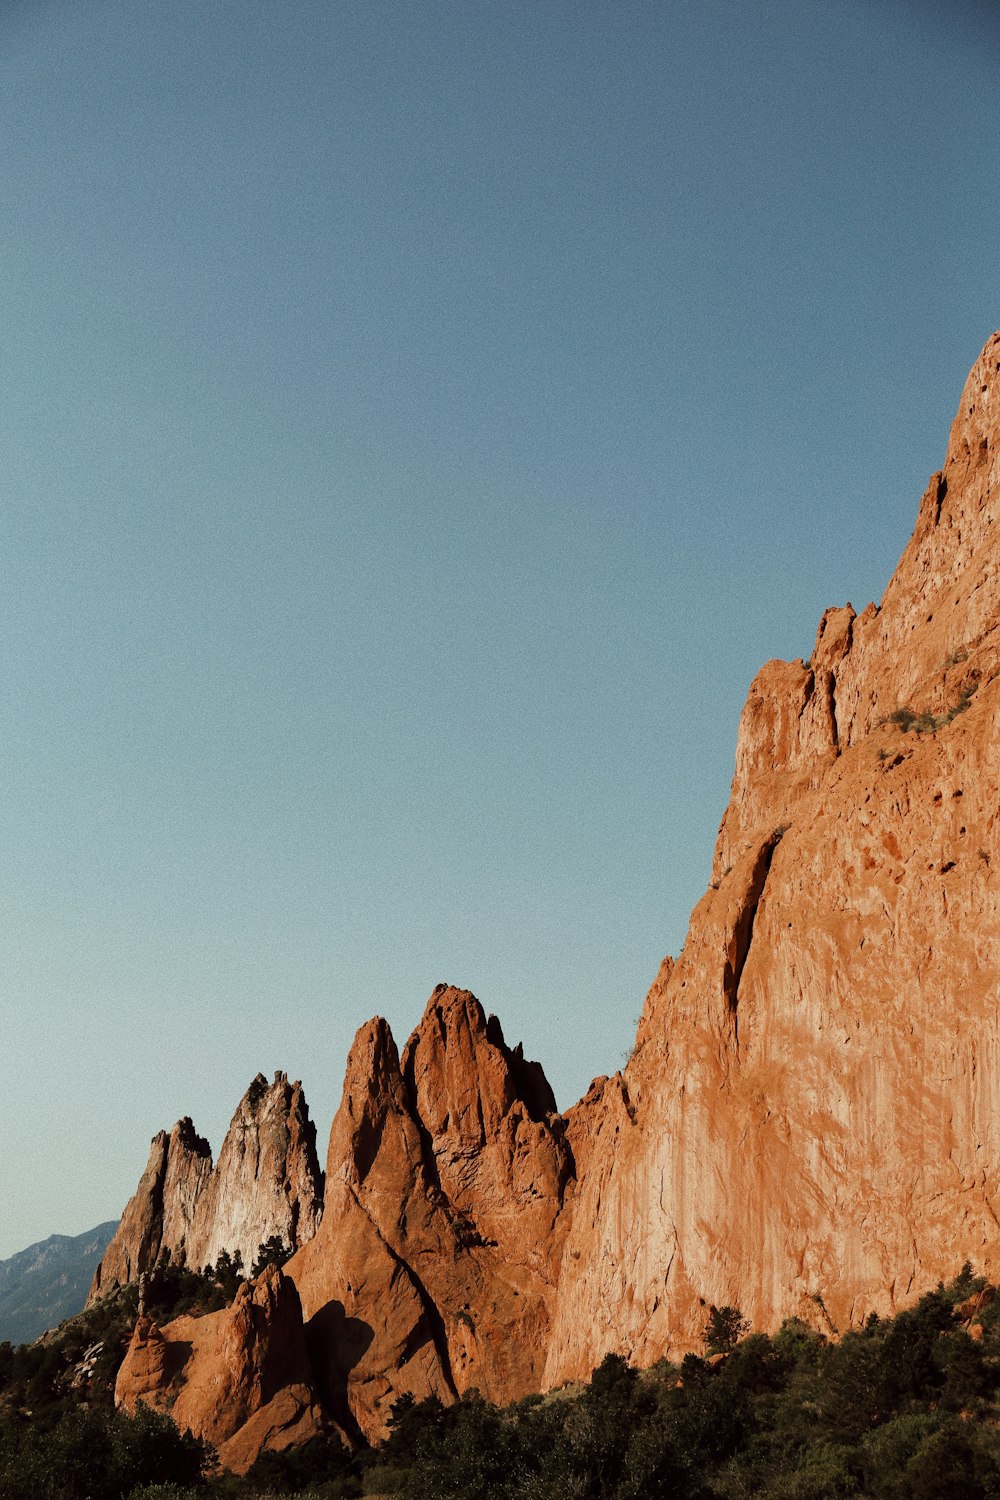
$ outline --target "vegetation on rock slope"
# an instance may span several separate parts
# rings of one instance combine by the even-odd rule
[[[832,1342],[792,1320],[771,1338],[756,1333],[735,1342],[743,1328],[733,1309],[712,1310],[705,1341],[721,1352],[639,1372],[610,1355],[587,1384],[497,1409],[474,1394],[453,1406],[404,1398],[396,1404],[390,1437],[376,1449],[349,1456],[332,1434],[290,1454],[265,1454],[244,1479],[214,1473],[209,1450],[145,1410],[133,1421],[112,1411],[112,1382],[135,1315],[135,1289],[130,1287],[31,1347],[0,1346],[0,1500],[192,1500],[300,1494],[334,1497],[376,1495],[409,1500],[739,1500],[821,1500],[841,1496],[877,1500],[1000,1500],[1000,1300],[966,1269],[954,1284],[929,1293],[913,1308]],[[218,1300],[223,1291],[214,1279],[167,1269],[151,1291],[150,1311],[161,1317]]]

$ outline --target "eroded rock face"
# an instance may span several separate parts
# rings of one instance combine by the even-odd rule
[[[181,1120],[170,1133],[160,1132],[153,1140],[147,1167],[95,1274],[89,1301],[151,1269],[165,1250],[173,1262],[199,1269],[216,1262],[222,1250],[241,1254],[248,1271],[262,1242],[277,1235],[292,1249],[312,1238],[322,1214],[323,1186],[315,1146],[315,1130],[299,1083],[290,1083],[284,1073],[277,1073],[269,1086],[259,1074],[238,1104],[214,1169],[208,1142],[196,1135],[190,1119]]]
[[[560,1213],[572,1172],[572,1157],[542,1070],[506,1046],[499,1025],[471,994],[442,985],[436,989],[400,1060],[386,1022],[376,1019],[358,1032],[348,1063],[343,1099],[330,1135],[325,1218],[316,1236],[285,1268],[299,1288],[321,1389],[341,1422],[353,1421],[367,1437],[381,1436],[392,1400],[404,1390],[445,1399],[474,1386],[498,1402],[512,1400],[539,1386],[545,1355],[560,1235]]]
[[[1000,1023],[1000,912],[996,882],[1000,804],[1000,533],[997,528],[1000,433],[1000,336],[995,336],[971,372],[942,472],[930,481],[914,534],[879,607],[827,611],[810,664],[771,662],[755,678],[740,725],[733,793],[719,834],[711,887],[693,914],[683,955],[650,994],[636,1052],[620,1086],[631,1106],[623,1112],[614,1089],[591,1115],[589,1156],[565,1249],[546,1380],[584,1375],[611,1348],[642,1362],[699,1345],[707,1303],[739,1305],[757,1327],[772,1328],[790,1314],[838,1330],[911,1299],[970,1259],[993,1276],[1000,1270]]]
[[[249,1271],[261,1242],[276,1235],[294,1249],[313,1237],[322,1214],[323,1188],[316,1150],[316,1134],[299,1082],[292,1083],[280,1072],[269,1087],[259,1074],[237,1108],[220,1151],[217,1164],[205,1184],[194,1222],[185,1236],[183,1248],[187,1263],[198,1268],[215,1263],[223,1250],[240,1252]]]
[[[183,1316],[160,1328],[146,1316],[140,1317],[116,1382],[115,1406],[131,1414],[140,1403],[170,1414],[179,1427],[216,1446],[224,1466],[242,1474],[265,1447],[279,1448],[303,1442],[328,1427],[315,1395],[297,1291],[277,1267],[271,1266],[253,1283],[242,1284],[231,1307],[202,1317]]]
[[[718,835],[711,886],[693,912],[682,956],[663,963],[646,1000],[631,1061],[560,1118],[540,1069],[525,1062],[469,993],[439,985],[400,1057],[384,1020],[358,1031],[330,1140],[324,1220],[285,1268],[300,1300],[317,1398],[348,1432],[377,1438],[399,1393],[450,1397],[474,1386],[497,1402],[589,1373],[609,1350],[640,1364],[700,1347],[709,1305],[737,1305],[758,1329],[796,1315],[832,1333],[911,1300],[969,1260],[1000,1278],[1000,750],[1000,465],[1000,334],[991,339],[969,377],[942,471],[931,480],[910,542],[879,606],[827,610],[809,662],[768,662],[754,681],[741,719],[731,800]],[[236,1373],[222,1382],[241,1425],[212,1428],[199,1369],[228,1368],[242,1345],[220,1313],[179,1334],[139,1327],[129,1359],[131,1389],[153,1399],[172,1380],[179,1410],[225,1448],[240,1431],[273,1443],[297,1429],[300,1347],[282,1386],[248,1399]],[[142,1191],[128,1211],[130,1247],[153,1241],[159,1181],[189,1184],[173,1196],[186,1241],[195,1233],[206,1167],[191,1137],[158,1137]],[[173,1372],[169,1346],[187,1339],[202,1363]],[[131,1248],[117,1264],[137,1265],[143,1250]],[[277,1314],[261,1302],[262,1329]]]
[[[753,682],[740,723],[732,793],[717,843],[713,878],[717,879],[760,830],[783,822],[800,794],[818,786],[838,753],[862,742],[887,716],[904,707],[939,717],[954,707],[967,685],[990,677],[1000,662],[996,625],[1000,608],[1000,542],[997,537],[1000,411],[1000,334],[993,335],[969,375],[951,431],[943,469],[932,476],[920,504],[915,530],[879,606],[871,604],[857,617],[850,604],[823,614],[810,663],[773,661],[763,667]]]
[[[212,1164],[209,1143],[197,1135],[189,1118],[183,1118],[168,1132],[159,1132],[152,1140],[148,1162],[135,1194],[125,1208],[122,1219],[97,1268],[87,1302],[135,1279],[155,1265],[162,1247],[175,1252],[183,1245]]]

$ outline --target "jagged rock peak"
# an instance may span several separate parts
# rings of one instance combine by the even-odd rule
[[[731,798],[718,836],[712,879],[717,883],[767,828],[786,824],[802,791],[822,779],[832,761],[901,710],[942,719],[1000,666],[1000,647],[994,630],[1000,615],[997,587],[1000,565],[1000,335],[993,334],[970,373],[951,432],[943,469],[932,475],[919,508],[915,529],[878,606],[870,602],[858,616],[850,604],[824,612],[810,661],[768,661],[754,677],[740,721]]]
[[[377,1015],[358,1029],[348,1055],[341,1104],[334,1119],[328,1148],[326,1173],[328,1185],[337,1177],[363,1183],[385,1141],[387,1117],[409,1118],[397,1048],[388,1022]]]
[[[540,1064],[526,1060],[520,1043],[514,1050],[506,1045],[499,1019],[487,1015],[473,993],[440,983],[430,998],[421,1021],[404,1048],[401,1066],[421,1121],[433,1137],[448,1131],[484,1143],[518,1099],[532,1120],[542,1120],[556,1114],[555,1099]]]
[[[382,1016],[375,1016],[359,1028],[349,1052],[345,1073],[344,1098],[367,1094],[378,1095],[393,1092],[400,1075],[399,1055],[389,1024]]]
[[[440,984],[432,995],[420,1023],[407,1042],[400,1063],[412,1111],[427,1142],[437,1180],[451,1202],[478,1224],[490,1242],[507,1243],[519,1233],[517,1218],[531,1202],[543,1200],[558,1207],[572,1167],[553,1095],[540,1065],[526,1060],[521,1047],[508,1048],[497,1017],[486,1015],[478,999],[470,992]]]
[[[299,1082],[289,1083],[286,1073],[277,1072],[271,1085],[258,1073],[239,1103],[214,1167],[209,1143],[197,1134],[189,1117],[153,1138],[147,1167],[96,1272],[89,1300],[138,1277],[168,1251],[173,1261],[199,1268],[215,1263],[222,1251],[239,1255],[249,1270],[261,1242],[278,1235],[294,1250],[314,1234],[322,1212],[323,1181],[316,1153],[316,1135]]]
[[[210,1144],[208,1140],[198,1135],[190,1117],[186,1116],[176,1122],[169,1134],[169,1140],[195,1156],[211,1159],[212,1154]]]
[[[522,1396],[539,1385],[562,1234],[558,1221],[572,1181],[572,1155],[542,1071],[505,1043],[501,1029],[470,992],[439,984],[399,1058],[387,1022],[377,1017],[358,1030],[348,1061],[342,1102],[332,1126],[327,1164],[327,1212],[318,1234],[285,1268],[299,1288],[313,1346],[326,1348],[320,1382],[338,1419],[354,1423],[371,1439],[383,1433],[393,1398],[402,1390],[447,1397],[475,1386],[499,1402]]]
[[[152,1139],[148,1161],[135,1193],[126,1206],[117,1230],[96,1269],[87,1302],[135,1279],[154,1265],[164,1249],[177,1254],[183,1245],[207,1176],[213,1171],[209,1143],[197,1134],[189,1117],[182,1118],[169,1132],[159,1131]]]
[[[189,1264],[199,1267],[215,1263],[222,1251],[240,1254],[248,1270],[262,1241],[277,1235],[293,1250],[315,1233],[322,1205],[322,1183],[316,1151],[316,1135],[299,1082],[289,1083],[286,1074],[278,1072],[270,1086],[259,1073],[248,1088],[234,1114],[214,1170],[205,1184],[196,1219],[185,1240],[184,1253]]]

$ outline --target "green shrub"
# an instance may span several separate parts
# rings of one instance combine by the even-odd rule
[[[742,1315],[739,1309],[731,1306],[720,1308],[711,1306],[709,1320],[704,1330],[703,1337],[707,1354],[714,1355],[731,1351],[750,1330],[750,1324]]]

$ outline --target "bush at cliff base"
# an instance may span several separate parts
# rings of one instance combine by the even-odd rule
[[[357,1456],[347,1454],[332,1434],[289,1452],[265,1454],[244,1478],[217,1472],[205,1448],[144,1408],[133,1420],[115,1413],[101,1390],[73,1387],[65,1349],[76,1347],[77,1333],[59,1343],[0,1353],[0,1500],[276,1500],[296,1494],[336,1500],[363,1494],[401,1500],[775,1500],[1000,1500],[1000,1298],[970,1297],[985,1287],[967,1268],[954,1283],[925,1295],[913,1308],[830,1341],[793,1319],[772,1337],[752,1333],[707,1359],[692,1355],[639,1372],[612,1354],[594,1372],[590,1383],[497,1408],[472,1391],[454,1405],[404,1396],[395,1405],[386,1442]],[[709,1318],[705,1349],[718,1342],[719,1318]],[[738,1317],[727,1317],[725,1330],[742,1329]]]
[[[86,1408],[60,1413],[52,1422],[34,1421],[21,1414],[6,1414],[0,1432],[0,1497],[4,1500],[120,1500],[152,1475],[163,1481],[186,1485],[200,1481],[208,1458],[206,1447],[188,1435],[182,1435],[170,1420],[141,1407],[133,1419],[106,1410]]]
[[[976,1339],[958,1322],[954,1306],[984,1285],[966,1269],[956,1282],[926,1295],[914,1308],[831,1342],[792,1319],[773,1338],[751,1334],[713,1362],[689,1355],[679,1367],[665,1361],[641,1373],[609,1355],[584,1390],[529,1399],[500,1412],[474,1395],[447,1409],[435,1400],[397,1402],[389,1438],[373,1455],[367,1492],[398,1495],[403,1500],[659,1500],[753,1497],[780,1500],[1000,1500],[1000,1300],[983,1309]],[[707,1343],[717,1343],[718,1319],[706,1329]]]

